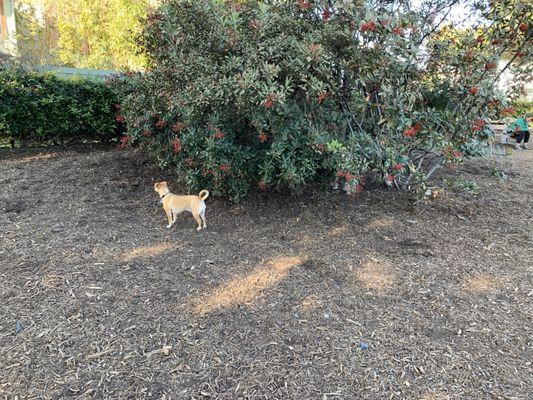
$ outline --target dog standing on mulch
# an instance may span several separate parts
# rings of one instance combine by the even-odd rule
[[[167,216],[168,222],[167,228],[170,228],[175,222],[178,214],[184,211],[190,211],[198,224],[197,231],[201,230],[203,221],[203,228],[206,228],[205,209],[206,211],[205,199],[209,196],[209,192],[205,190],[200,191],[199,195],[183,195],[183,196],[172,194],[168,188],[167,182],[158,182],[154,184],[154,190],[160,195],[164,210]]]

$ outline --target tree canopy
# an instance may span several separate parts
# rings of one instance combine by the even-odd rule
[[[38,4],[42,7],[42,18],[38,18],[32,10],[36,4],[31,0],[22,0],[19,4],[17,12],[19,27],[19,44],[21,55],[36,58],[38,62],[59,64],[83,68],[110,69],[138,69],[145,65],[145,56],[139,52],[135,42],[136,37],[142,29],[143,21],[150,7],[150,0],[44,0]]]

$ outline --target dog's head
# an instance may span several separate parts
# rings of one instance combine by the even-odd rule
[[[166,181],[162,181],[164,182],[156,182],[154,185],[154,190],[161,195],[162,194],[168,192],[168,186]]]

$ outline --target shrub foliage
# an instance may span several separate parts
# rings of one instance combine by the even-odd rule
[[[67,144],[91,141],[106,142],[117,138],[119,131],[115,115],[116,93],[103,83],[89,80],[68,80],[59,78],[52,75],[32,72],[11,66],[12,67],[0,67],[0,138],[15,140],[25,144]]]
[[[511,24],[508,17],[494,20],[490,26],[458,30],[453,36],[441,34],[444,21],[436,10],[445,8],[446,1],[430,1],[417,12],[406,2],[366,2],[302,0],[292,1],[237,2],[173,0],[164,2],[148,19],[140,41],[150,61],[147,73],[134,75],[123,85],[124,103],[122,113],[128,124],[129,133],[122,143],[140,143],[154,153],[162,167],[172,167],[191,191],[206,187],[237,200],[253,189],[265,190],[301,187],[310,182],[327,182],[352,194],[360,192],[370,171],[386,184],[400,188],[422,187],[433,172],[444,164],[458,162],[490,134],[485,122],[507,105],[503,94],[496,91],[494,82],[500,73],[496,66],[499,56],[513,52],[513,64],[519,69],[530,57],[526,45],[532,30],[522,21],[524,10],[519,8]],[[480,15],[497,15],[477,2]],[[485,43],[497,37],[500,44]]]

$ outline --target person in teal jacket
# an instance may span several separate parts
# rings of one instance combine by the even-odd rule
[[[508,126],[507,131],[511,133],[511,137],[515,139],[516,143],[515,148],[523,148],[524,150],[528,149],[527,143],[529,142],[530,134],[528,124],[530,118],[528,114],[525,115],[517,119],[511,124]]]

